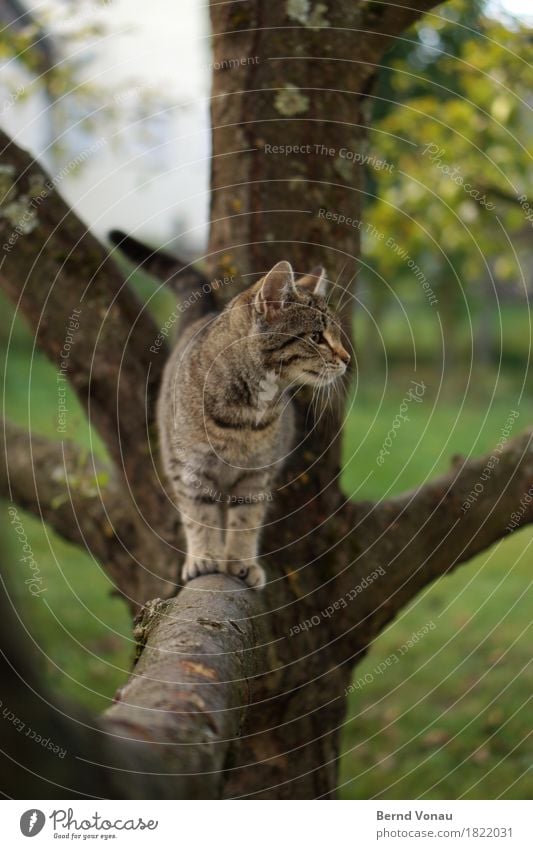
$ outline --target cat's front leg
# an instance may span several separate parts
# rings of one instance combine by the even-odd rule
[[[227,497],[225,556],[225,569],[227,573],[240,578],[250,587],[261,588],[265,585],[266,577],[264,570],[257,561],[260,534],[262,529],[268,504],[272,499],[272,493],[268,490],[269,478],[264,472],[258,473],[252,472],[243,476]]]
[[[187,547],[187,552],[181,575],[183,584],[201,575],[219,572],[223,571],[224,544],[223,539],[222,516],[221,504],[209,496],[192,495],[188,497],[182,494],[179,500],[179,505],[186,537]]]

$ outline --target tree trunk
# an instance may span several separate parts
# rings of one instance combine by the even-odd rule
[[[360,221],[364,180],[361,166],[354,163],[365,153],[369,108],[368,96],[375,76],[375,64],[387,45],[387,32],[400,32],[407,10],[367,3],[329,3],[290,13],[297,4],[256,2],[211,4],[215,67],[223,68],[229,57],[237,57],[240,67],[214,73],[212,97],[213,136],[211,226],[208,258],[213,278],[237,277],[239,287],[249,285],[280,259],[289,259],[299,274],[323,263],[333,290],[332,301],[340,311],[350,350],[353,309],[353,281],[357,271],[360,245],[359,228],[337,223],[340,216]],[[254,686],[242,740],[235,748],[233,770],[227,774],[225,794],[305,798],[331,795],[336,785],[339,737],[346,706],[344,694],[353,666],[344,655],[338,621],[321,619],[321,626],[290,638],[291,629],[315,617],[337,598],[336,579],[350,562],[339,544],[347,530],[339,483],[343,405],[330,410],[310,406],[309,393],[300,392],[297,401],[301,447],[283,474],[265,535],[264,553],[273,583],[263,621],[269,634],[277,636],[270,649],[271,672],[260,677]],[[235,294],[235,286],[221,288],[220,302]]]

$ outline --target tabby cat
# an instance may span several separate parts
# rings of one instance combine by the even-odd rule
[[[182,572],[183,583],[205,573],[223,572],[241,578],[249,587],[263,587],[266,573],[257,561],[259,538],[276,473],[290,450],[294,433],[289,388],[307,383],[320,388],[344,374],[350,357],[341,343],[339,325],[325,301],[325,269],[318,268],[296,281],[290,263],[283,261],[276,264],[263,278],[233,299],[221,313],[207,315],[186,329],[166,365],[158,407],[158,424],[163,465],[174,492],[186,534],[187,553]]]

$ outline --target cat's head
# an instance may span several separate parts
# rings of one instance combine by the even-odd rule
[[[254,339],[261,352],[263,364],[267,371],[274,371],[284,385],[297,384],[325,385],[343,375],[351,358],[341,343],[340,324],[326,302],[326,285],[325,270],[321,267],[314,268],[311,273],[296,280],[290,263],[283,261],[277,263],[266,275],[251,288],[251,305]]]

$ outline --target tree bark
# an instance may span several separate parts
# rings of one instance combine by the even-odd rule
[[[64,793],[64,781],[75,794],[131,797],[331,798],[336,790],[340,732],[346,711],[345,692],[355,667],[384,626],[424,587],[511,532],[511,514],[520,512],[516,527],[533,521],[532,500],[523,501],[533,476],[531,432],[503,446],[486,477],[489,458],[455,464],[450,474],[390,501],[352,504],[339,489],[342,402],[324,414],[303,391],[296,398],[299,444],[284,472],[264,534],[263,557],[270,583],[261,594],[223,576],[200,578],[172,599],[180,546],[176,516],[150,457],[150,423],[164,352],[150,352],[157,330],[102,249],[54,192],[44,201],[35,232],[19,239],[0,270],[0,280],[36,331],[39,346],[56,362],[71,308],[82,304],[83,320],[69,364],[68,377],[108,447],[112,469],[108,490],[87,510],[87,492],[75,493],[57,514],[51,507],[62,487],[52,472],[59,458],[59,448],[9,427],[7,440],[13,451],[3,490],[71,540],[87,542],[134,606],[156,596],[165,598],[146,605],[135,626],[140,655],[129,682],[117,695],[117,703],[87,732],[82,722],[60,727],[76,756],[65,760],[59,783],[52,766],[39,763],[51,794]],[[211,275],[224,282],[214,292],[219,307],[279,259],[288,258],[301,273],[319,262],[327,266],[347,339],[351,339],[353,279],[358,266],[358,229],[337,223],[339,215],[361,220],[362,170],[340,152],[365,153],[370,89],[379,61],[390,40],[434,3],[420,2],[406,7],[383,3],[268,4],[254,0],[211,4],[215,70],[213,90],[212,226],[207,260]],[[15,166],[18,192],[27,195],[28,174],[37,166],[7,141],[1,161]],[[111,546],[99,549],[98,532],[110,516],[114,528],[125,526]],[[24,711],[21,679],[9,673],[10,699]],[[31,480],[23,460],[24,442],[29,439],[37,473]],[[62,445],[60,459],[77,465],[75,447]],[[41,706],[39,722],[54,724],[54,709]],[[14,649],[10,670],[26,664],[24,653]],[[96,467],[91,460],[81,476],[90,480]],[[13,796],[21,790],[13,771]],[[120,544],[128,539],[125,563]]]

